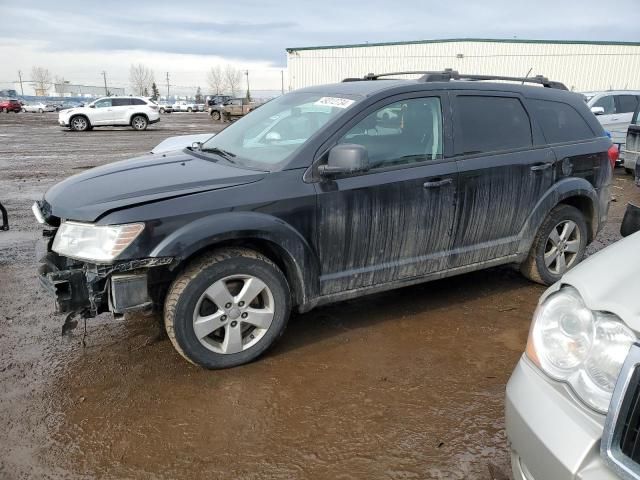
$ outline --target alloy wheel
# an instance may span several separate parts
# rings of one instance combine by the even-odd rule
[[[85,131],[88,125],[86,120],[82,117],[77,117],[72,120],[72,126],[74,130],[79,131]]]
[[[146,121],[143,117],[137,116],[139,117],[134,118],[133,123],[134,128],[138,130],[143,130],[146,126]]]
[[[566,220],[557,224],[551,231],[548,237],[545,247],[544,260],[546,265],[550,272],[556,275],[562,275],[576,263],[577,257],[580,247],[580,230],[575,222],[571,220]]]
[[[203,346],[216,353],[223,354],[232,354],[241,352],[248,349],[257,343],[268,331],[274,318],[274,297],[268,286],[259,278],[249,275],[231,275],[216,281],[201,295],[196,305],[193,317],[193,327],[195,335]]]

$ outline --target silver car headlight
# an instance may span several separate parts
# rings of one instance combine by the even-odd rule
[[[586,307],[579,293],[574,288],[566,286],[547,298],[536,310],[527,345],[527,356],[553,379],[566,382],[583,402],[599,412],[606,413],[608,409],[614,387],[623,363],[632,344],[636,339],[634,332],[625,325],[619,317],[609,313],[593,311]]]
[[[55,235],[52,250],[61,255],[77,259],[90,261],[98,263],[112,261],[130,245],[140,234],[144,228],[144,223],[135,223],[119,225],[109,225],[101,226],[85,223],[67,221],[62,223]]]

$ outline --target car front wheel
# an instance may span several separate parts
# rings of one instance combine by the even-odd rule
[[[560,279],[564,273],[575,266],[583,259],[587,244],[588,234],[588,228],[583,214],[576,208],[569,205],[562,204],[557,206],[552,210],[539,228],[528,256],[521,266],[521,271],[523,275],[533,281],[547,285],[551,285]]]
[[[212,111],[211,116],[213,120],[218,121],[221,119],[221,115],[219,111]]]
[[[82,116],[74,116],[70,121],[70,126],[73,131],[77,131],[79,132],[88,130],[90,126],[88,121],[86,117]]]
[[[147,121],[146,117],[145,117],[141,115],[136,115],[132,118],[131,123],[132,127],[136,130],[141,131],[146,130],[148,125],[148,121]]]
[[[164,317],[167,333],[177,351],[190,362],[209,369],[229,368],[250,362],[266,351],[283,333],[289,316],[291,305],[289,288],[285,277],[275,264],[259,253],[243,248],[226,248],[206,255],[191,264],[171,285],[165,302]]]

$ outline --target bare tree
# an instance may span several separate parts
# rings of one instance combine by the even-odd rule
[[[222,70],[219,65],[211,68],[207,75],[207,81],[210,88],[216,95],[221,93],[224,88],[225,84],[225,78]]]
[[[132,90],[137,94],[143,96],[146,90],[148,92],[154,82],[154,76],[153,71],[142,64],[133,65],[133,63],[130,68],[130,72],[129,79]]]
[[[225,69],[224,74],[225,83],[226,88],[232,96],[236,97],[236,92],[239,90],[242,76],[242,72],[234,67],[232,65],[228,64]]]
[[[55,78],[54,85],[54,89],[57,94],[63,98],[66,92],[66,87],[68,82],[63,78],[65,77],[60,77],[56,76]]]
[[[32,78],[32,82],[36,91],[36,96],[46,96],[52,84],[52,78],[49,70],[43,67],[33,67],[31,74]]]

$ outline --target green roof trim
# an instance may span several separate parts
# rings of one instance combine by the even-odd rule
[[[467,42],[500,43],[548,44],[563,44],[596,45],[631,46],[640,46],[640,42],[612,41],[565,40],[520,39],[499,39],[477,38],[454,38],[450,39],[439,39],[408,41],[386,42],[337,45],[315,46],[284,49],[289,53],[296,51],[333,49],[342,48],[355,48],[404,45]]]

